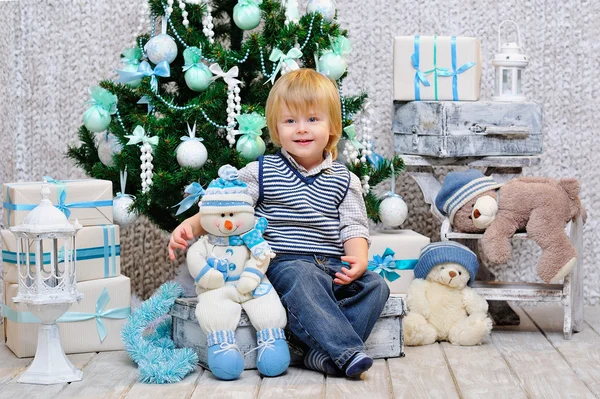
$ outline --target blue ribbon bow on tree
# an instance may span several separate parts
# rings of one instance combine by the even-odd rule
[[[386,249],[382,255],[374,255],[372,260],[368,261],[368,270],[372,271],[380,275],[391,283],[401,277],[397,270],[408,270],[413,269],[417,262],[417,259],[405,260],[394,260],[395,252],[389,248]]]
[[[139,64],[137,72],[131,72],[120,70],[116,71],[119,75],[118,83],[125,83],[148,76],[152,77],[151,78],[151,87],[154,92],[157,92],[158,88],[158,83],[157,76],[164,77],[170,77],[170,67],[168,61],[162,61],[153,69],[147,61],[143,61]]]
[[[344,128],[343,130],[346,134],[347,135],[347,139],[357,150],[365,148],[364,147],[356,138],[356,130],[354,125],[353,124]]]
[[[199,183],[194,182],[185,187],[184,193],[188,195],[181,201],[177,204],[171,207],[179,207],[176,213],[176,217],[177,216],[191,208],[199,199],[205,192]]]

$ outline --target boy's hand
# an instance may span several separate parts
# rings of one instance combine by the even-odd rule
[[[187,240],[194,238],[192,226],[184,222],[182,223],[172,232],[168,248],[168,252],[170,260],[175,260],[175,249],[183,249],[187,248],[188,244]]]
[[[367,261],[355,256],[342,256],[341,260],[349,264],[349,269],[345,267],[341,267],[341,272],[336,273],[334,283],[340,285],[344,285],[349,284],[363,275],[367,269],[368,263]]]

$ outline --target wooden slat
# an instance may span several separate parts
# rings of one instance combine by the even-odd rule
[[[449,367],[439,344],[434,344],[418,347],[405,347],[406,358],[392,358],[388,359],[388,363],[394,398],[443,398],[447,399],[458,398],[458,394]]]
[[[585,310],[585,320],[594,330],[600,334],[600,306],[596,305],[597,306],[586,307]]]
[[[493,332],[492,339],[511,369],[519,379],[525,391],[529,397],[549,397],[563,398],[567,397],[588,398],[595,397],[565,361],[533,323],[521,308],[515,307],[521,319],[521,325],[512,327],[496,327]]]
[[[563,334],[563,311],[562,307],[555,305],[543,305],[545,306],[530,307],[524,309],[527,313],[544,332],[547,338],[556,349],[564,358],[579,377],[596,396],[600,396],[600,336],[597,332],[590,328],[584,329],[580,332],[572,335],[572,340],[565,340]]]
[[[200,378],[195,390],[190,399],[204,399],[208,398],[225,399],[251,399],[255,398],[259,390],[261,382],[261,378],[257,370],[245,370],[242,374],[239,379],[232,381],[223,381],[219,380],[209,371],[206,369]]]
[[[563,296],[563,288],[562,284],[517,283],[499,282],[492,281],[486,282],[475,281],[472,286],[477,293],[488,300],[502,300],[521,301],[534,300],[537,302],[558,302],[562,300]]]
[[[0,384],[3,384],[13,379],[17,375],[24,371],[32,360],[32,358],[24,358],[20,359],[16,357],[8,347],[4,343],[4,325],[0,325]]]
[[[166,399],[184,399],[189,398],[194,391],[203,370],[200,366],[196,371],[188,375],[180,382],[169,384],[147,384],[137,381],[131,388],[127,394],[126,398],[133,399],[151,399],[155,398]]]
[[[482,238],[484,234],[467,233],[453,232],[449,232],[445,234],[447,239],[453,240],[458,239],[470,239],[477,240]],[[512,236],[512,238],[517,239],[528,239],[528,235],[525,233],[517,233]]]
[[[44,399],[54,397],[68,387],[68,383],[47,385],[23,384],[17,382],[18,375],[8,383],[0,386],[0,397],[5,398],[23,398],[32,399],[37,398]],[[79,369],[83,369],[85,379],[85,367],[96,354],[97,353],[87,353],[83,354],[76,354],[67,356],[72,363]],[[1,353],[0,355],[0,365],[5,358]],[[0,350],[7,349],[2,343]],[[26,370],[25,366],[19,373],[19,375]],[[32,357],[27,359],[20,359],[32,361]],[[16,358],[12,352],[10,354]]]
[[[325,391],[325,379],[324,374],[302,368],[296,367],[289,367],[285,374],[275,378],[269,378],[263,377],[258,397],[260,399],[270,399],[268,398],[278,399],[282,398],[307,399],[322,398]]]
[[[58,398],[79,398],[83,397],[106,398],[121,398],[137,380],[138,376],[137,368],[124,351],[115,351],[113,352],[103,352],[96,355],[90,362],[84,370],[84,376],[82,381],[72,383],[63,391],[58,396]]]
[[[360,379],[348,379],[343,377],[339,378],[333,377],[327,377],[326,382],[326,391],[325,398],[367,398],[371,399],[384,398],[390,398],[391,390],[389,379],[389,371],[385,360],[381,359],[375,361],[373,367],[365,373],[363,373]]]
[[[406,166],[435,166],[458,165],[467,165],[471,167],[487,167],[491,166],[500,167],[526,167],[538,165],[541,161],[541,156],[503,156],[499,157],[495,156],[481,157],[442,158],[426,157],[415,155],[401,155]]]
[[[445,354],[463,398],[484,398],[488,399],[499,398],[508,398],[515,399],[527,397],[524,391],[520,388],[518,379],[513,375],[492,341],[490,336],[484,340],[482,345],[469,347],[463,346],[456,346],[446,342],[442,343],[442,348]]]

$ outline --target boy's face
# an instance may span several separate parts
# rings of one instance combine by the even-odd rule
[[[329,140],[330,132],[330,122],[327,113],[314,108],[303,111],[293,111],[282,105],[281,111],[277,121],[277,128],[281,145],[300,165],[309,170],[318,165],[323,161],[323,152]]]

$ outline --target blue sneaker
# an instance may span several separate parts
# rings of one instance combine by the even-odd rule
[[[268,377],[274,377],[280,375],[286,371],[290,362],[290,354],[288,345],[286,341],[283,329],[277,328],[271,329],[263,329],[257,333],[258,352],[256,364],[260,373]]]
[[[219,379],[224,380],[233,380],[238,378],[244,370],[244,362],[243,357],[238,347],[235,342],[235,333],[232,331],[223,331],[212,332],[207,338],[208,344],[208,366],[213,375]]]

